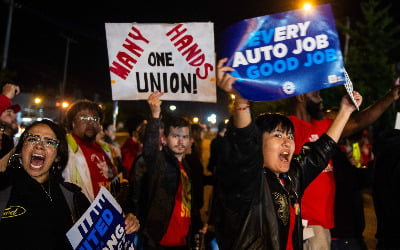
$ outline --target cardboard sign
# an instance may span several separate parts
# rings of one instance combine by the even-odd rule
[[[242,96],[250,100],[259,101],[277,100],[312,91],[340,85],[345,83],[343,62],[338,34],[336,30],[335,21],[329,4],[314,7],[310,10],[301,9],[249,19],[239,22],[227,28],[221,35],[221,43],[218,51],[221,58],[230,58],[227,64],[237,70],[231,74],[238,78],[234,86]]]
[[[213,23],[148,24],[128,23],[105,23],[106,32],[112,93],[113,100],[146,100],[151,92],[158,90],[165,93],[163,100],[174,100],[208,102],[216,103],[215,64],[215,55]]]

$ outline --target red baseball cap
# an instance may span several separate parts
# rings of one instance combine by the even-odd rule
[[[21,108],[19,104],[12,104],[14,105],[10,105],[7,109],[11,109],[15,112],[13,113],[17,113],[20,112]]]

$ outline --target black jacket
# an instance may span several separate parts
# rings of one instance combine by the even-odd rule
[[[378,241],[377,244],[377,249],[399,249],[399,245],[400,229],[399,225],[400,217],[399,209],[400,205],[399,192],[400,168],[400,130],[396,129],[380,132],[376,138],[374,145],[374,150],[375,158],[374,169],[373,186],[372,184],[374,206],[377,220],[377,226],[376,237]]]
[[[81,188],[76,185],[72,183],[66,182],[60,182],[58,184],[67,204],[71,214],[72,222],[75,223],[86,211],[90,205],[90,201],[86,197],[81,191]],[[8,182],[3,182],[0,186],[0,214],[2,214],[7,205],[7,203],[10,197],[13,186],[13,181],[11,180]],[[14,175],[8,172],[17,171],[21,171],[12,169],[11,171],[7,170],[7,175]]]
[[[26,173],[23,168],[14,168],[8,167],[6,171],[0,173],[0,215],[0,231],[4,237],[3,244],[12,249],[72,249],[72,248],[65,234],[87,209],[91,204],[79,187],[71,183],[60,182],[52,178],[43,185],[39,183]],[[46,239],[43,241],[34,240],[43,235]],[[10,215],[10,211],[15,214]]]
[[[292,160],[290,169],[285,178],[285,189],[280,184],[277,176],[263,167],[262,142],[262,135],[253,122],[247,127],[239,129],[229,126],[224,138],[224,145],[222,149],[222,162],[217,170],[216,188],[215,222],[216,236],[219,247],[224,250],[265,249],[285,249],[288,231],[289,202],[293,206],[300,207],[300,201],[305,188],[326,166],[337,147],[336,143],[326,135],[322,135],[320,139],[313,143],[308,143],[300,156]],[[302,249],[302,230],[301,215],[299,211],[296,215],[295,230],[293,234],[293,241],[294,249]]]
[[[160,151],[159,144],[159,135],[160,119],[151,118],[146,128],[145,137],[143,144],[143,149],[142,153],[147,166],[147,171],[148,181],[146,190],[148,191],[147,196],[147,203],[145,206],[147,209],[147,213],[145,216],[145,224],[141,224],[142,229],[147,241],[150,246],[156,246],[167,230],[168,224],[173,211],[175,201],[175,197],[180,179],[180,172],[178,159],[176,158],[168,147],[164,147]],[[191,225],[191,231],[201,229],[200,211],[196,209],[193,203],[198,198],[193,191],[193,184],[192,186]],[[184,159],[182,163],[192,184],[192,171]],[[187,240],[190,245],[191,235],[190,231]]]

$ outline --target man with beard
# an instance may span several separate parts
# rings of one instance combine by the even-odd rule
[[[99,191],[101,186],[106,186],[111,192],[112,182],[117,176],[117,170],[111,159],[111,152],[106,144],[102,145],[96,141],[96,135],[100,132],[103,119],[103,112],[98,103],[87,100],[79,100],[70,107],[67,113],[66,120],[66,126],[69,131],[67,138],[69,150],[69,160],[63,174],[65,181],[71,182],[81,187],[83,192],[92,203]]]
[[[185,158],[188,146],[190,148],[190,123],[182,117],[177,117],[173,116],[163,119],[164,127],[164,137],[162,137],[162,148],[160,151],[160,131],[161,121],[160,117],[161,113],[161,100],[162,92],[156,91],[151,93],[147,101],[151,111],[151,117],[147,123],[143,144],[143,149],[142,153],[147,169],[147,185],[148,195],[146,204],[141,204],[141,206],[147,208],[146,214],[143,219],[141,217],[143,234],[145,238],[144,249],[165,250],[182,250],[191,249],[191,237],[197,232],[205,233],[206,229],[202,227],[200,212],[195,206],[197,199],[202,199],[202,197],[197,197],[194,191],[196,184],[192,181],[195,177],[190,165],[189,166]]]
[[[330,161],[325,169],[305,190],[301,206],[302,218],[307,221],[308,227],[305,229],[304,238],[307,239],[304,244],[304,249],[330,249],[330,244],[331,238],[330,233],[330,229],[334,227],[334,209],[335,191],[336,189],[332,162]],[[323,100],[320,95],[320,91],[315,91],[296,96],[290,99],[292,109],[292,113],[289,117],[295,128],[295,153],[298,154],[302,146],[307,142],[316,141],[328,128],[333,120],[324,118],[323,105]],[[399,98],[400,86],[395,86],[382,98],[372,105],[353,115],[348,121],[342,133],[341,137],[347,137],[375,122],[385,110],[395,101]]]

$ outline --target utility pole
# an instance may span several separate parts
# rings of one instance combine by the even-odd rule
[[[8,51],[10,38],[11,30],[12,18],[14,6],[14,0],[10,0],[9,5],[9,12],[7,26],[5,39],[4,46],[3,58],[2,65],[1,69],[3,70],[6,69],[7,65],[8,55]]]
[[[63,78],[63,79],[60,85],[60,96],[62,100],[64,99],[65,95],[65,91],[67,80],[68,63],[69,59],[70,43],[72,42],[76,43],[76,41],[72,39],[72,38],[65,35],[61,34],[62,37],[66,39],[66,50],[64,63]]]

